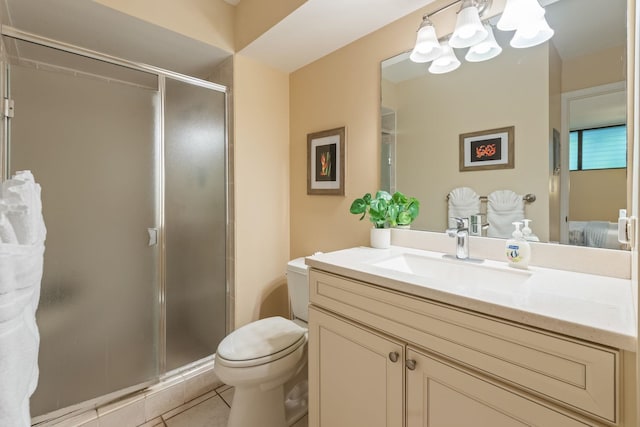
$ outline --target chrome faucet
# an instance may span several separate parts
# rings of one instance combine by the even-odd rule
[[[456,222],[456,228],[449,228],[446,230],[448,235],[456,238],[456,258],[459,259],[465,260],[469,258],[469,219],[456,217],[457,218],[453,218]]]

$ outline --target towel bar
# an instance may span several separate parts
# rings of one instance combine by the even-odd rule
[[[532,203],[536,201],[536,197],[534,194],[530,193],[523,196],[523,200],[528,203]],[[480,196],[479,198],[481,202],[485,202],[489,199],[488,198],[487,196]],[[451,194],[447,194],[446,199],[448,202],[450,195]]]

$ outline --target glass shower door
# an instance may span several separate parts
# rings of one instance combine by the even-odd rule
[[[165,88],[165,219],[166,243],[166,370],[171,370],[213,354],[226,332],[226,162],[225,93],[167,78]]]
[[[31,415],[36,416],[153,380],[158,377],[159,295],[159,246],[151,244],[148,230],[159,227],[158,205],[159,161],[159,97],[157,76],[21,41],[4,40],[20,53],[20,58],[11,58],[9,69],[9,94],[15,103],[15,115],[10,122],[9,172],[30,169],[42,187],[43,211],[47,232],[41,297],[37,318],[41,338],[39,362],[40,383],[31,400]]]

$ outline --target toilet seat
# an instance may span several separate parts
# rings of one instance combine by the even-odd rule
[[[253,322],[242,327],[233,332],[223,339],[218,347],[216,356],[219,364],[229,367],[251,367],[269,363],[282,358],[294,352],[307,342],[307,330],[292,321],[279,317],[272,317]]]

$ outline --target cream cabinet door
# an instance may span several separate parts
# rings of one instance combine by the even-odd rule
[[[403,344],[310,306],[309,311],[309,427],[403,427],[404,357],[404,348]]]
[[[457,366],[408,348],[407,353],[407,427],[511,427],[516,426],[571,427],[592,425],[546,407],[529,398],[524,397]]]

